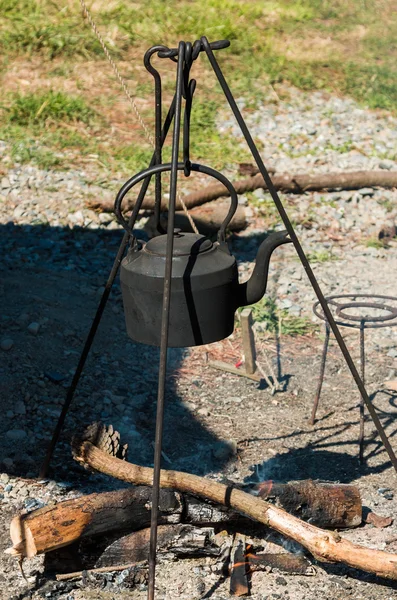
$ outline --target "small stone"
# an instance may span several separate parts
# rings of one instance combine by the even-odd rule
[[[9,469],[13,468],[14,464],[14,462],[11,458],[7,457],[8,458],[4,458],[2,462],[3,462],[4,466],[8,469]]]
[[[8,483],[10,478],[8,474],[6,473],[2,473],[0,476],[0,482],[6,484]]]
[[[14,404],[13,408],[15,413],[21,415],[25,415],[26,413],[26,407],[23,401],[18,401]]]
[[[39,331],[40,327],[40,324],[36,322],[31,322],[27,329],[29,333],[33,335],[37,335]]]
[[[14,418],[15,415],[13,411],[12,410],[8,410],[6,413],[7,418],[11,419]]]
[[[26,498],[24,501],[25,508],[28,510],[30,510],[34,508],[36,508],[36,499],[34,498]]]
[[[26,485],[22,485],[18,490],[18,497],[22,498],[26,498],[29,494],[29,491]]]
[[[242,402],[242,399],[240,397],[236,396],[230,396],[225,399],[225,402],[238,404]]]
[[[388,351],[387,356],[388,356],[392,358],[397,358],[397,350],[396,348],[392,348]]]
[[[226,460],[233,456],[237,455],[237,444],[234,440],[230,440],[226,442],[219,442],[213,446],[213,454],[216,460]]]
[[[55,371],[48,371],[44,372],[44,374],[46,378],[48,378],[51,382],[55,383],[59,383],[63,381],[66,377],[67,376],[63,374]]]
[[[361,188],[356,192],[362,196],[371,196],[374,194],[374,190],[371,188]]]
[[[379,167],[380,169],[389,170],[396,164],[394,161],[388,159],[384,159],[379,163]]]
[[[391,489],[389,488],[382,488],[384,487],[377,489],[378,494],[389,500],[391,500],[393,499],[394,495]]]
[[[106,213],[100,213],[98,216],[100,224],[105,224],[112,222],[114,218],[112,214]]]
[[[27,436],[27,433],[23,430],[19,429],[15,429],[13,430],[8,430],[5,435],[8,439],[16,442],[19,441],[25,440]]]
[[[301,314],[302,309],[299,305],[295,304],[291,306],[288,311],[290,315],[297,317],[299,317]]]
[[[197,409],[197,405],[194,403],[189,401],[185,401],[184,403],[184,407],[191,411],[195,411]]]
[[[287,309],[291,308],[293,304],[291,300],[287,299],[282,299],[279,304],[281,309]]]
[[[8,351],[13,347],[14,343],[12,339],[8,338],[3,338],[0,343],[0,346],[3,351]]]
[[[13,485],[9,483],[5,486],[4,491],[7,493],[11,492],[13,488]]]
[[[15,208],[13,212],[13,216],[18,219],[19,218],[22,216],[23,216],[24,212],[25,212],[23,208],[18,206],[18,207]]]
[[[201,416],[210,416],[210,413],[208,409],[206,408],[201,408],[196,412]]]
[[[29,319],[29,315],[26,313],[21,313],[18,317],[16,321],[18,325],[23,326],[25,326]]]

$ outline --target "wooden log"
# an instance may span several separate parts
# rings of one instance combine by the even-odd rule
[[[220,504],[224,504],[296,541],[312,553],[318,560],[326,562],[341,562],[351,567],[373,573],[380,577],[397,580],[397,555],[380,550],[370,549],[342,538],[338,533],[323,530],[290,515],[283,510],[261,499],[228,485],[184,472],[162,470],[160,476],[160,486],[194,494]],[[75,438],[73,444],[73,454],[76,461],[97,471],[128,482],[141,485],[151,485],[153,481],[153,469],[132,464],[108,455],[94,446],[90,441]]]
[[[150,488],[141,486],[118,491],[99,494],[93,494],[51,505],[24,515],[18,515],[12,521],[10,527],[10,535],[14,546],[6,551],[10,554],[23,557],[30,557],[62,547],[72,543],[78,539],[128,528],[132,529],[150,526],[150,504],[152,492]],[[159,523],[179,523],[183,508],[183,504],[180,494],[171,490],[161,490],[159,508]]]
[[[181,556],[220,556],[220,547],[213,543],[214,533],[213,528],[199,528],[185,524],[177,525],[163,525],[158,527],[157,554],[160,558],[162,553],[172,554],[176,557]],[[115,566],[129,562],[135,563],[147,560],[149,552],[150,536],[150,527],[121,537],[108,546],[97,560],[95,567]]]
[[[54,557],[51,556],[53,550],[66,546],[80,539],[87,539],[101,535],[112,536],[115,532],[143,529],[149,525],[151,490],[147,487],[133,487],[117,492],[107,492],[78,498],[53,505],[14,518],[11,524],[11,538],[14,544],[14,549],[12,553],[30,557],[36,553],[48,553],[48,562],[50,570],[61,571],[56,563],[72,563],[78,559],[76,551],[61,553]],[[282,484],[270,481],[244,487],[247,491],[278,505],[303,519],[326,528],[354,527],[361,523],[361,504],[359,492],[354,486],[318,483],[309,480]],[[182,519],[185,524],[200,526],[231,524],[246,526],[249,522],[238,513],[227,507],[206,502],[189,494],[176,493],[172,490],[162,490],[161,505],[163,512],[160,522],[179,523]],[[34,543],[34,547],[29,543],[20,548],[21,538],[17,532],[25,530],[25,539]],[[93,550],[100,550],[100,546],[97,541],[86,552],[93,554]],[[91,515],[91,520],[86,523],[87,515]],[[53,557],[55,561],[55,566],[50,565]],[[76,562],[75,571],[80,566]]]
[[[151,498],[152,490],[146,486],[138,486],[115,492],[107,492],[89,495],[66,501],[14,517],[10,526],[10,533],[13,547],[7,550],[7,553],[23,557],[30,557],[42,553],[48,553],[50,563],[52,551],[69,545],[80,539],[94,538],[100,535],[112,536],[114,532],[137,530],[146,528],[150,523]],[[241,519],[241,515],[223,506],[211,504],[188,494],[183,495],[172,490],[161,490],[160,501],[160,516],[159,523],[178,524],[182,518],[187,525],[203,526],[234,522]],[[76,550],[53,557],[56,562],[72,563],[78,559]],[[50,570],[58,570],[51,565]],[[98,546],[98,541],[94,545]]]
[[[327,528],[347,528],[360,526],[362,519],[362,504],[360,494],[357,486],[342,484],[334,484],[314,481],[310,480],[281,483],[266,481],[253,485],[247,486],[250,492],[281,507],[289,513],[294,515],[317,526]]]
[[[271,179],[276,190],[287,193],[300,194],[309,191],[356,190],[365,187],[393,188],[397,187],[397,171],[389,171],[380,170],[376,171],[365,171],[334,173],[304,174],[295,175],[287,173],[272,176]],[[188,209],[210,202],[219,198],[228,196],[228,191],[221,183],[211,185],[189,194],[183,198],[185,204]],[[260,173],[256,175],[233,183],[235,189],[238,194],[244,194],[260,188],[268,189]],[[87,201],[86,204],[89,208],[96,209],[106,212],[113,212],[114,201],[96,199]],[[141,209],[154,210],[154,199],[145,199]],[[130,198],[123,203],[123,210],[127,211],[132,209],[136,198]],[[165,200],[162,204],[162,210],[167,210],[168,205]],[[177,201],[176,210],[182,210],[181,203]]]
[[[242,330],[242,336],[245,370],[247,374],[253,374],[256,369],[256,352],[254,336],[252,327],[253,325],[252,308],[244,308],[240,314],[240,318]]]
[[[257,554],[251,553],[247,553],[247,559],[248,567],[250,572],[258,570],[271,570],[275,569],[284,573],[288,574],[311,575],[315,575],[315,570],[312,566],[307,558],[301,554],[283,553],[261,553]]]

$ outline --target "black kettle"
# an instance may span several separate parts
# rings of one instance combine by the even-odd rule
[[[235,311],[239,307],[254,304],[262,298],[266,290],[270,257],[275,248],[290,241],[286,231],[275,232],[269,235],[259,247],[254,270],[249,280],[243,284],[239,283],[236,259],[230,253],[225,240],[226,228],[237,209],[237,194],[231,182],[220,173],[208,167],[192,163],[191,170],[212,176],[225,185],[231,195],[231,207],[218,233],[218,240],[214,242],[202,235],[174,230],[174,247],[172,261],[171,295],[168,346],[173,347],[185,347],[206,344],[224,339],[233,332]],[[133,237],[128,253],[121,263],[120,280],[128,335],[135,341],[156,346],[160,345],[161,322],[165,268],[167,235],[159,235],[143,245]],[[152,174],[170,170],[171,164],[161,164],[141,172],[129,180],[127,190],[124,185],[115,200],[115,213],[120,223],[132,235],[128,225],[121,213],[121,202],[129,189]],[[178,169],[184,169],[184,163],[178,163]]]

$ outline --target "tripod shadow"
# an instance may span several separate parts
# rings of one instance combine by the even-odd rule
[[[0,369],[1,381],[0,462],[6,459],[1,468],[14,475],[37,476],[80,354],[121,239],[121,231],[77,227],[19,226],[10,223],[0,227],[1,267],[3,275],[1,284],[2,304],[2,339],[10,340],[11,348],[2,352]],[[70,437],[95,420],[111,423],[129,444],[134,463],[150,465],[153,461],[153,447],[159,359],[159,349],[134,343],[126,335],[120,287],[117,278],[114,286],[55,453],[50,475],[69,480],[75,475],[81,477],[81,469],[76,467],[70,456]],[[179,467],[201,475],[222,467],[228,459],[214,458],[213,447],[220,442],[189,409],[176,389],[174,380],[167,378],[164,441],[165,466]],[[183,360],[185,349],[169,349],[169,372],[176,370]]]
[[[343,435],[353,427],[357,428],[358,421],[350,419],[348,414],[342,423],[327,425],[327,420],[334,413],[330,413],[321,419],[322,424],[317,424],[315,431],[315,440],[303,446],[299,445],[299,438],[307,435],[307,431],[297,430],[288,435],[257,438],[249,438],[248,442],[262,441],[271,444],[277,441],[289,442],[299,447],[292,448],[285,452],[279,453],[260,463],[251,467],[252,473],[245,482],[257,482],[270,479],[284,482],[303,479],[318,479],[328,481],[338,481],[342,483],[349,483],[363,476],[373,474],[381,474],[391,467],[390,461],[385,451],[383,444],[375,430],[367,433],[364,446],[364,463],[360,464],[358,458],[358,442],[354,439],[345,439]],[[397,408],[397,395],[382,390],[374,393],[371,398],[377,413],[390,441],[397,436],[396,416]],[[374,400],[380,394],[389,396],[388,403],[391,410],[381,409]],[[355,419],[357,411],[356,407],[352,407],[347,413],[354,413]]]

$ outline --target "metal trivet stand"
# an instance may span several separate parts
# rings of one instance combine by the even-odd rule
[[[397,473],[397,459],[364,386],[363,382],[344,341],[288,216],[216,59],[213,51],[226,48],[231,44],[226,40],[210,43],[205,36],[193,43],[180,42],[177,49],[160,45],[154,46],[146,52],[144,60],[145,67],[154,78],[155,94],[155,149],[149,168],[128,180],[122,187],[116,197],[115,212],[120,222],[126,230],[123,237],[69,389],[40,473],[41,477],[45,476],[82,372],[119,268],[128,263],[128,256],[121,262],[128,245],[128,253],[139,251],[141,247],[133,234],[133,228],[151,180],[155,175],[155,217],[159,233],[165,234],[160,225],[160,214],[162,197],[161,186],[161,173],[170,172],[168,221],[164,254],[162,308],[155,316],[160,319],[161,326],[156,333],[157,338],[156,345],[160,346],[160,358],[158,386],[150,545],[148,599],[154,599],[158,509],[167,357],[167,350],[179,328],[169,327],[173,317],[171,308],[173,263],[177,271],[180,256],[174,260],[174,221],[176,204],[178,171],[182,171],[187,178],[194,169],[215,176],[214,170],[191,163],[189,156],[190,140],[190,115],[196,80],[190,78],[190,71],[194,62],[203,51],[206,55],[234,115],[283,222],[288,235],[294,246],[354,379],[372,418],[394,468]],[[160,73],[150,64],[154,54],[160,59],[176,63],[176,76],[175,93],[166,117],[162,124],[162,86]],[[121,214],[121,202],[130,189],[142,181],[132,213],[127,224]],[[173,121],[172,162],[166,164],[162,163],[162,148]],[[236,193],[231,183],[221,174],[217,172],[216,177],[228,188],[233,201],[236,205]],[[223,238],[228,216],[217,246],[217,254],[228,251]],[[219,306],[208,301],[209,316],[216,314],[223,318],[223,313]],[[181,121],[183,119],[183,162],[179,162],[180,135],[182,130]],[[201,254],[192,253],[191,260],[192,266]],[[192,294],[187,276],[186,294]],[[189,327],[195,329],[194,314]],[[227,306],[227,295],[221,299]],[[231,333],[225,328],[225,337]],[[230,318],[230,329],[234,321]],[[150,270],[145,273],[150,277]]]
[[[369,294],[339,294],[325,297],[327,302],[335,311],[335,322],[342,327],[359,329],[360,350],[361,380],[365,386],[365,329],[392,327],[397,325],[397,306],[389,306],[389,302],[397,303],[397,297]],[[310,424],[314,425],[324,379],[325,368],[330,338],[330,325],[320,306],[320,302],[318,300],[313,306],[313,313],[325,323],[325,335],[318,384],[311,415]],[[359,460],[363,463],[364,441],[364,424],[365,420],[364,409],[364,399],[361,395],[359,407],[360,422],[359,437]],[[345,311],[364,309],[383,311],[387,314],[377,316],[350,314]]]

